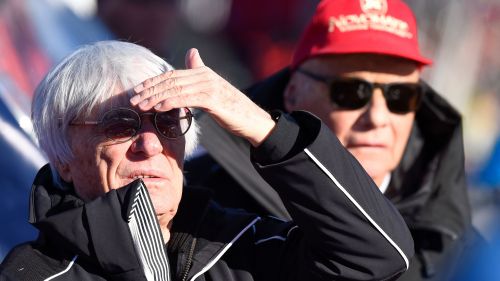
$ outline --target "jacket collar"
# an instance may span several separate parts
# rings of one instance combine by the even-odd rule
[[[138,190],[140,181],[136,181],[118,190],[113,190],[94,200],[85,203],[71,190],[63,191],[53,186],[49,165],[45,165],[39,172],[36,177],[32,188],[30,204],[30,223],[40,230],[39,242],[42,248],[52,252],[61,258],[70,259],[74,256],[78,256],[77,262],[89,264],[93,268],[111,280],[145,280],[139,258],[134,248],[128,224],[128,214],[133,199]]]
[[[119,189],[113,190],[90,202],[84,202],[71,189],[64,191],[53,186],[50,168],[47,164],[38,173],[33,184],[30,199],[30,223],[40,230],[39,242],[42,248],[61,258],[71,259],[77,254],[79,262],[89,264],[111,280],[145,280],[139,256],[133,245],[134,244],[128,224],[131,209],[136,195],[140,189],[141,181],[136,181]],[[223,209],[210,200],[211,194],[200,189],[185,188],[178,212],[173,221],[171,240],[168,244],[168,250],[172,255],[185,254],[191,246],[193,237],[197,239],[189,271],[190,277],[206,268],[207,264],[220,258],[220,254],[226,251],[236,237],[252,222],[256,220],[257,216],[234,210]],[[180,271],[185,268],[186,259],[181,258],[174,267],[173,272]]]
[[[393,173],[393,179],[389,187],[395,195],[391,199],[406,219],[410,228],[432,231],[447,235],[453,239],[464,233],[470,225],[470,209],[466,193],[462,128],[462,120],[460,114],[444,99],[428,86],[422,104],[416,114],[416,121],[401,163]]]

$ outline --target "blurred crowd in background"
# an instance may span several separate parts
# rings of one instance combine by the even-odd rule
[[[28,198],[33,177],[38,169],[45,163],[45,158],[38,150],[32,134],[29,118],[30,102],[34,88],[49,68],[80,45],[98,40],[115,39],[128,40],[146,46],[178,68],[184,68],[184,54],[190,46],[198,48],[206,64],[238,87],[244,88],[288,65],[298,36],[313,13],[318,0],[55,0],[0,0],[0,155],[0,261],[13,245],[33,238],[36,234],[26,222],[28,215]],[[436,90],[447,95],[448,100],[464,115],[466,167],[469,180],[474,223],[486,238],[490,238],[494,228],[500,224],[500,80],[500,0],[479,0],[475,1],[457,0],[406,0],[408,4],[414,9],[420,29],[420,43],[425,56],[434,59],[434,66],[425,69],[423,76]]]

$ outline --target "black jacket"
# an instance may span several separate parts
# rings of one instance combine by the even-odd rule
[[[411,231],[415,242],[416,255],[411,261],[410,269],[399,280],[448,280],[466,250],[479,239],[471,226],[470,210],[466,186],[461,118],[460,114],[440,96],[427,85],[426,90],[421,107],[417,110],[416,119],[407,148],[400,164],[393,173],[386,195],[395,205],[403,216]],[[269,213],[279,217],[288,218],[289,214],[277,194],[255,173],[249,169],[250,163],[246,161],[248,144],[244,141],[226,134],[207,116],[202,115],[202,136],[201,143],[209,153],[193,160],[186,166],[186,170],[193,171],[194,178],[188,178],[191,182],[207,186],[215,190],[215,199],[225,206],[231,206],[243,203],[248,210],[264,214]],[[278,109],[283,110],[283,93],[290,76],[289,70],[285,69],[266,80],[251,87],[246,93],[258,104],[267,110]],[[227,196],[229,189],[238,191],[235,196]],[[331,154],[326,148],[321,154]]]
[[[35,180],[31,197],[31,223],[41,231],[38,240],[17,247],[7,256],[0,268],[0,280],[154,280],[182,280],[385,280],[392,279],[404,272],[413,253],[413,242],[402,218],[394,207],[380,192],[358,163],[342,146],[336,137],[316,118],[304,112],[296,112],[293,118],[288,115],[277,115],[277,126],[265,142],[251,153],[254,167],[278,193],[295,221],[289,222],[230,209],[223,209],[209,199],[207,193],[197,189],[185,188],[178,214],[174,217],[170,241],[164,245],[146,188],[140,179],[126,186],[109,192],[91,202],[83,202],[72,192],[54,188],[48,166],[42,168]],[[326,148],[334,154],[322,154]]]

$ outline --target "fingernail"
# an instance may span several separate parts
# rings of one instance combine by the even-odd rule
[[[139,103],[140,97],[140,95],[136,95],[134,96],[130,99],[130,102],[135,105],[138,101]]]
[[[144,88],[142,84],[137,85],[135,88],[134,86],[134,91],[137,93],[141,92]]]
[[[161,109],[162,105],[162,103],[159,103],[154,106],[155,110],[157,110]]]
[[[143,107],[147,105],[149,102],[148,100],[146,100],[142,101],[139,105],[139,107]]]

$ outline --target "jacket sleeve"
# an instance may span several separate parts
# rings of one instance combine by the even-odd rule
[[[283,263],[296,265],[287,275],[293,280],[386,280],[395,278],[405,271],[413,254],[413,241],[407,226],[397,210],[385,197],[357,161],[342,145],[333,133],[317,118],[306,112],[295,112],[291,115],[281,114],[273,131],[263,144],[252,150],[251,155],[254,165],[263,178],[277,191],[298,227],[294,234],[289,236],[287,244],[293,249],[288,251],[293,254],[285,255]]]

